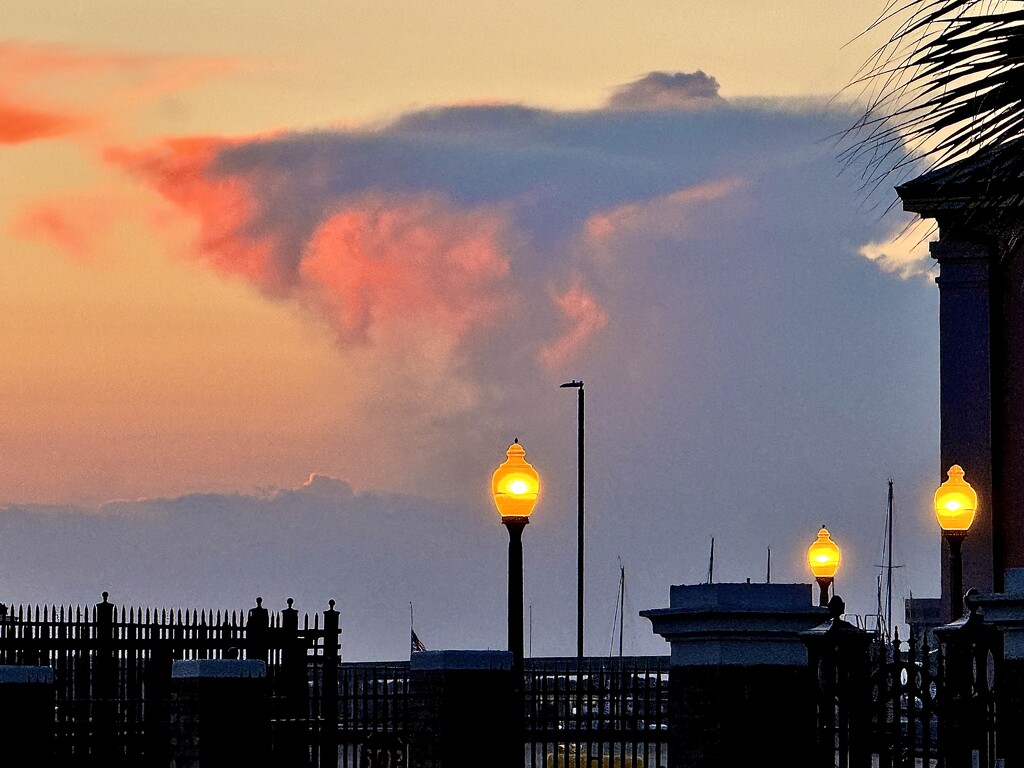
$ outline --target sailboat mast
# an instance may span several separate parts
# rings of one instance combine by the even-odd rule
[[[621,659],[623,655],[624,602],[625,594],[625,575],[624,566],[620,561],[620,586],[619,607],[620,611],[619,616],[619,658]]]
[[[887,639],[889,631],[885,625],[885,619],[882,602],[882,576],[881,572],[877,575],[876,582],[876,618],[879,629]]]
[[[711,538],[709,562],[707,581],[708,584],[713,583],[714,575],[714,556],[715,540],[713,536]]]
[[[893,567],[892,563],[893,553],[893,508],[894,504],[893,489],[893,481],[890,477],[888,484],[887,527],[886,588],[886,626],[887,640],[891,639],[892,619],[892,573]]]

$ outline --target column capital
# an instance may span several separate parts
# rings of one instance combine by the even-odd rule
[[[979,261],[987,264],[991,250],[985,243],[974,240],[968,240],[956,238],[943,237],[939,240],[929,243],[929,249],[932,257],[940,263],[952,261]]]

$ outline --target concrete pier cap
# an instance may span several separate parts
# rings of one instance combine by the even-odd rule
[[[0,684],[31,685],[51,685],[54,681],[53,669],[48,666],[28,666],[0,665]]]
[[[673,666],[801,666],[807,664],[807,650],[799,634],[828,620],[827,609],[814,605],[812,584],[732,583],[713,583],[693,585],[673,585],[670,589],[670,607],[641,611],[640,615],[650,620],[654,631],[671,643],[671,662]]]
[[[428,650],[410,654],[410,670],[423,671],[464,671],[491,670],[508,671],[512,669],[512,653],[507,651],[481,650]]]
[[[1004,590],[999,593],[974,595],[971,599],[973,604],[980,609],[986,623],[995,627],[1003,634],[1003,650],[1004,658],[1009,661],[1024,661],[1024,568],[1013,568],[1005,570],[1004,581]]]
[[[267,671],[267,663],[261,660],[241,659],[199,659],[195,660],[175,660],[172,665],[171,679],[262,679],[266,677]]]

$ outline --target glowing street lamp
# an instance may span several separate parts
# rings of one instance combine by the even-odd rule
[[[963,612],[962,561],[961,554],[962,543],[974,518],[977,508],[977,494],[968,482],[964,481],[964,470],[958,465],[953,465],[947,472],[948,479],[936,490],[934,497],[934,507],[937,519],[942,530],[942,537],[947,543],[950,554],[950,621],[959,619]]]
[[[514,670],[523,670],[523,568],[522,533],[537,502],[540,485],[539,475],[530,464],[524,460],[525,451],[516,439],[507,451],[507,460],[498,467],[492,478],[492,494],[503,524],[508,529],[509,539],[508,578],[508,649],[512,652]]]
[[[830,533],[823,524],[815,540],[808,549],[807,557],[810,569],[820,588],[819,605],[827,607],[829,587],[833,584],[835,575],[841,560],[841,552],[839,546],[831,539]]]

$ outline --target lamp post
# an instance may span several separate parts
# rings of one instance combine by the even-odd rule
[[[560,385],[560,388],[576,388],[578,392],[578,495],[577,503],[578,511],[577,591],[577,660],[583,660],[584,594],[584,427],[585,397],[583,381],[573,380]]]
[[[968,482],[964,481],[964,470],[958,465],[953,465],[947,472],[947,479],[936,491],[934,497],[934,508],[942,533],[943,540],[948,544],[950,560],[950,622],[962,617],[963,609],[962,562],[961,553],[962,543],[974,518],[977,507],[977,494]]]
[[[819,606],[827,606],[829,599],[829,588],[833,585],[835,575],[841,560],[841,552],[839,546],[831,539],[830,533],[823,524],[818,533],[817,538],[810,546],[807,554],[809,567],[820,588]]]
[[[525,451],[516,438],[507,451],[507,459],[495,471],[492,478],[492,494],[503,524],[508,529],[509,539],[508,574],[508,648],[513,656],[513,667],[518,676],[523,668],[523,567],[522,534],[537,501],[540,484],[538,473],[524,459]]]

